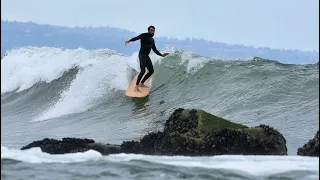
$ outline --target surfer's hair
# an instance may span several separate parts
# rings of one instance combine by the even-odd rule
[[[156,28],[152,25],[148,27],[148,30],[152,29],[151,28],[155,29]]]

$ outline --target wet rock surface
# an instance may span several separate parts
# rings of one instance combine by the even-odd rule
[[[319,130],[318,130],[315,136],[305,144],[304,143],[303,147],[298,148],[298,150],[297,155],[306,156],[314,156],[319,157]]]
[[[153,155],[180,155],[195,156],[212,155],[233,154],[256,155],[287,155],[286,141],[282,134],[273,128],[265,125],[261,125],[256,127],[248,127],[244,125],[232,122],[213,115],[201,110],[193,109],[183,109],[181,108],[174,111],[165,123],[163,131],[148,133],[138,141],[125,141],[120,145],[116,145],[97,143],[93,139],[64,138],[61,140],[49,139],[47,138],[40,141],[35,141],[21,149],[28,149],[32,147],[40,147],[45,152],[52,154],[60,154],[76,152],[83,152],[92,149],[97,151],[104,155],[119,153],[131,153]]]

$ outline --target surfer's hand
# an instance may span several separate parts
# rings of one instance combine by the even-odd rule
[[[125,43],[126,46],[129,42],[130,44],[130,40],[127,40]]]
[[[164,57],[168,55],[170,53],[164,53],[162,56]]]

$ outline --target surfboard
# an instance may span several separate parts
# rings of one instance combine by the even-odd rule
[[[140,98],[148,96],[150,92],[150,88],[147,88],[139,87],[140,92],[138,92],[134,91],[134,90],[139,73],[131,80],[131,81],[126,91],[126,96],[131,97],[135,97]],[[146,80],[144,84],[147,86],[152,87],[150,86],[151,84],[152,76]],[[142,80],[144,77],[144,76],[149,72],[147,72],[144,74]]]

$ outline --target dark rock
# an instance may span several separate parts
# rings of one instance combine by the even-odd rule
[[[180,109],[175,110],[174,112],[165,123],[164,133],[167,134],[172,132],[185,133],[191,130],[194,130],[198,125],[198,118],[195,113],[195,110],[190,110],[192,111],[187,112],[180,108]]]
[[[92,144],[88,144],[88,145],[90,148],[99,152],[103,155],[106,155],[119,153],[121,152],[121,148],[120,145],[105,144],[99,143],[90,143]]]
[[[141,147],[139,142],[135,141],[125,141],[127,142],[123,142],[121,145],[121,151],[125,153],[132,153],[139,154],[137,153],[141,152]]]
[[[176,132],[175,133],[171,133],[166,135],[162,140],[162,142],[158,148],[160,153],[160,154],[169,155],[185,155],[190,156],[199,155],[199,150],[198,145],[199,145],[194,138],[191,138],[190,136]]]
[[[306,156],[312,156],[319,157],[319,129],[316,134],[313,138],[314,139],[309,140],[309,142],[308,142],[302,147],[298,148],[298,150],[297,155]]]
[[[204,155],[211,155],[232,154],[255,155],[287,155],[287,150],[285,144],[285,140],[282,136],[266,135],[265,131],[260,129],[256,129],[256,131],[262,131],[256,134],[255,134],[245,130],[231,129],[221,129],[209,134],[204,137],[204,150],[202,151]]]
[[[159,131],[157,132],[153,132],[146,135],[140,140],[140,145],[142,152],[140,153],[145,154],[153,155],[160,154],[159,149],[156,147],[160,147],[159,146],[162,141],[164,134],[164,133]]]
[[[223,119],[200,110],[187,110],[179,108],[181,109],[176,109],[166,122],[163,132],[151,133],[145,136],[139,142],[124,142],[126,145],[126,152],[159,155],[186,155],[190,156],[227,154],[266,155],[287,155],[286,141],[282,134],[276,130],[266,125],[262,125],[252,128]],[[132,146],[132,150],[130,150],[130,143]]]
[[[45,138],[46,139],[44,139],[40,141],[35,141],[28,145],[21,148],[21,150],[28,149],[34,147],[40,147],[42,151],[51,154],[62,154],[69,153],[84,152],[89,150],[92,149],[97,151],[104,155],[110,154],[113,153],[119,153],[120,151],[120,146],[118,145],[104,145],[100,143],[95,143],[95,141],[91,139],[69,138],[63,138],[62,140],[58,140]]]
[[[23,149],[34,147],[41,147],[42,151],[53,154],[75,152],[82,152],[90,149],[94,149],[104,155],[116,153],[130,153],[154,155],[186,155],[191,156],[212,155],[233,154],[256,155],[287,155],[286,141],[282,134],[271,127],[264,125],[250,128],[244,125],[231,122],[203,111],[194,109],[188,110],[179,108],[175,110],[166,122],[163,132],[153,132],[146,135],[139,141],[126,141],[119,145],[115,145],[96,143],[92,140],[85,139],[65,138],[62,141],[50,139],[45,139],[41,141],[36,141],[27,146],[22,148]]]
[[[159,154],[158,151],[159,151],[157,148],[162,141],[163,135],[163,133],[158,131],[159,132],[153,132],[146,135],[139,141],[141,142],[133,141],[126,141],[121,144],[121,148],[122,152],[127,153],[135,153],[152,155]]]
[[[165,103],[165,101],[163,99],[161,102],[160,100],[160,105]]]
[[[90,147],[86,146],[90,143],[94,143],[94,140],[90,139],[67,138],[63,138],[62,141],[51,139],[46,138],[40,141],[35,141],[32,143],[28,145],[21,148],[22,150],[24,149],[28,149],[32,147],[40,147],[43,152],[46,152],[52,154],[60,154],[78,152],[82,152],[86,151],[90,149]]]

